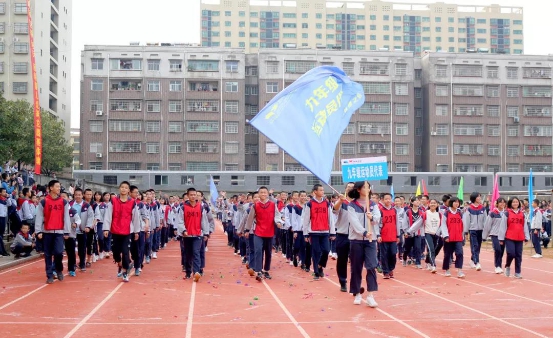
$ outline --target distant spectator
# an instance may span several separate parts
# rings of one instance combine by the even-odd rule
[[[547,249],[548,245],[550,241],[549,235],[548,234],[543,227],[541,230],[540,237],[542,241],[542,243],[544,247],[544,249]]]
[[[74,193],[74,188],[75,190],[74,186],[74,185],[75,184],[71,183],[68,189],[69,194],[72,196]]]
[[[32,236],[28,233],[30,229],[28,225],[24,224],[19,232],[16,236],[13,242],[10,247],[11,252],[15,255],[15,259],[22,257],[28,257],[35,246]]]
[[[5,172],[3,172],[1,178],[2,176],[2,185],[1,183],[2,188],[6,189],[6,191],[10,196],[14,192],[16,188],[15,186],[16,182],[10,182],[10,180],[8,174]]]

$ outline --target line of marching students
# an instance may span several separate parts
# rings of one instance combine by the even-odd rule
[[[397,261],[404,267],[412,264],[416,269],[423,269],[421,262],[425,261],[427,270],[433,274],[437,274],[437,256],[443,250],[442,268],[446,277],[452,277],[451,266],[457,269],[457,278],[466,278],[463,270],[465,242],[467,238],[470,245],[470,266],[477,271],[481,270],[480,253],[483,240],[491,237],[495,255],[495,273],[503,273],[509,278],[511,262],[515,261],[515,278],[521,278],[522,244],[530,239],[528,222],[519,199],[514,197],[507,201],[500,197],[490,211],[483,205],[481,195],[475,192],[470,195],[470,204],[449,195],[444,195],[441,201],[424,196],[411,198],[407,204],[402,196],[393,198],[389,193],[380,194],[372,193],[369,182],[351,182],[346,185],[345,194],[335,195],[331,202],[325,195],[323,186],[316,184],[310,194],[304,191],[283,192],[274,197],[273,191],[261,186],[256,192],[245,195],[237,195],[227,199],[226,194],[218,200],[216,208],[223,222],[229,245],[246,266],[250,275],[260,281],[273,278],[270,273],[273,248],[277,254],[281,251],[283,256],[290,265],[312,273],[313,279],[318,280],[325,277],[324,270],[327,266],[329,258],[336,260],[336,269],[341,292],[350,292],[354,297],[354,305],[362,304],[365,288],[362,284],[363,266],[367,271],[365,275],[367,295],[364,301],[369,307],[378,307],[374,293],[378,290],[377,273],[381,273],[384,279],[396,278],[394,273]],[[542,218],[538,200],[534,200],[533,216],[531,227],[539,241]],[[501,266],[505,249],[507,253],[504,272]],[[350,266],[350,272],[348,277],[348,262]]]
[[[88,189],[84,191],[79,188],[74,189],[74,200],[69,200],[68,192],[62,192],[60,183],[55,179],[48,183],[48,195],[38,203],[36,210],[35,231],[43,249],[46,268],[47,283],[52,284],[56,278],[62,282],[64,278],[62,261],[64,250],[67,256],[67,268],[69,277],[76,277],[77,268],[83,272],[99,259],[112,257],[117,266],[117,276],[127,283],[133,270],[135,276],[140,276],[145,264],[150,264],[151,259],[157,259],[158,252],[165,247],[171,238],[181,241],[181,263],[186,280],[193,275],[195,281],[199,281],[204,271],[207,239],[214,229],[214,223],[209,206],[203,199],[203,193],[191,188],[180,198],[172,195],[168,200],[155,198],[155,191],[151,189],[141,193],[138,188],[125,181],[119,185],[119,194],[98,193],[93,196],[92,191]],[[28,227],[23,227],[18,237],[23,247],[32,246]]]

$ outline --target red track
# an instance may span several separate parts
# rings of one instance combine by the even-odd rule
[[[468,336],[543,337],[553,334],[553,260],[544,258],[539,260],[529,258],[530,246],[525,246],[521,281],[492,273],[493,255],[489,250],[482,253],[483,272],[467,269],[467,279],[448,278],[410,267],[396,267],[396,280],[383,280],[379,276],[378,309],[352,305],[352,295],[339,292],[335,270],[335,261],[329,260],[328,277],[315,283],[309,274],[287,265],[280,255],[273,255],[272,280],[259,283],[249,276],[240,261],[226,245],[221,226],[208,244],[206,274],[198,284],[182,279],[179,244],[172,242],[159,253],[159,258],[146,267],[140,277],[132,277],[130,283],[124,284],[116,278],[116,268],[108,259],[95,263],[89,271],[50,285],[45,284],[44,264],[42,260],[13,269],[0,272],[0,331],[3,337],[239,337],[358,337],[366,334],[387,337],[464,337]],[[470,249],[465,245],[465,255],[470,257]]]

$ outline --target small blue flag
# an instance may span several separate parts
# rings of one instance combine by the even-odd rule
[[[392,203],[395,199],[394,187],[392,183],[390,193],[392,197]]]
[[[215,184],[212,176],[210,176],[210,199],[212,203],[213,206],[215,206],[219,195]]]
[[[331,66],[322,66],[310,70],[274,97],[249,123],[255,127],[291,156],[325,183],[329,183],[336,146],[353,113],[364,104],[365,97],[362,85],[354,82],[339,68]]]

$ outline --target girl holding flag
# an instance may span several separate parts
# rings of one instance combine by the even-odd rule
[[[500,244],[504,244],[507,252],[507,260],[505,266],[505,276],[510,277],[510,266],[513,260],[515,260],[515,273],[514,278],[521,279],[521,267],[522,257],[523,241],[527,242],[529,239],[529,233],[528,228],[525,224],[525,216],[521,208],[521,201],[515,197],[508,201],[507,206],[508,207],[506,216],[508,221],[502,223],[498,235],[498,237]]]
[[[379,236],[380,211],[376,203],[369,201],[370,185],[367,181],[355,182],[353,189],[347,195],[353,200],[348,205],[348,217],[350,224],[349,230],[351,270],[350,283],[350,292],[355,296],[354,305],[360,305],[362,301],[362,294],[364,290],[361,286],[363,265],[368,272],[366,278],[367,282],[368,295],[366,299],[366,304],[370,307],[374,308],[378,306],[374,298],[373,292],[378,291],[376,268],[378,263],[377,256],[377,247],[376,240]]]
[[[449,270],[451,260],[449,259],[455,252],[455,266],[458,270],[457,278],[465,278],[465,275],[462,270],[463,264],[463,255],[464,235],[466,232],[466,225],[464,224],[460,209],[459,210],[460,200],[456,197],[452,197],[449,201],[449,207],[442,216],[441,233],[444,240],[444,251],[443,270],[445,270],[445,277],[451,277],[451,274]]]

